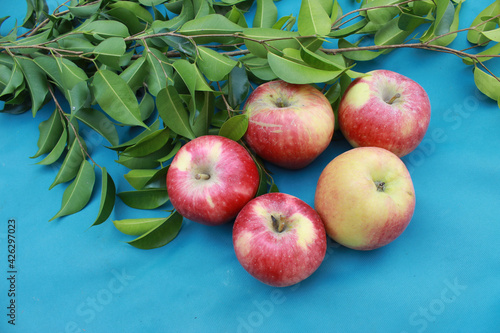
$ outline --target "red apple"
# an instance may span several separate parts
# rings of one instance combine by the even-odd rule
[[[388,244],[401,235],[408,225],[413,215],[415,207],[415,194],[412,180],[406,166],[399,157],[386,149],[375,147],[360,147],[349,150],[334,158],[324,169],[319,178],[315,194],[315,208],[324,222],[327,234],[334,240],[340,244],[353,249],[362,250],[372,250]]]
[[[269,193],[254,198],[241,210],[236,219],[233,228],[233,242],[237,259],[248,273],[265,284],[277,287],[291,286],[309,277],[321,264],[325,256],[327,240],[324,226],[317,212],[305,202],[291,195],[283,193]]]
[[[225,137],[213,135],[205,135],[190,141],[179,150],[172,161],[167,174],[167,190],[173,207],[185,218],[205,225],[219,225],[233,220],[246,203],[255,196],[259,185],[259,173],[253,159],[246,149],[236,142]]]
[[[320,91],[310,85],[291,84],[283,81],[271,81],[258,86],[250,95],[244,107],[244,112],[249,118],[249,125],[244,138],[250,148],[259,156],[272,163],[285,168],[294,169],[302,168],[309,164],[326,149],[332,138],[334,130],[334,113],[328,100]]]
[[[384,148],[401,157],[410,153],[420,144],[427,130],[430,121],[431,109],[428,95],[418,83],[400,74],[386,70],[375,70],[362,77],[355,79],[346,90],[340,102],[338,114],[340,128],[347,141],[354,147],[374,146]]]

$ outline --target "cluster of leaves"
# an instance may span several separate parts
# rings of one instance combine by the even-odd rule
[[[32,110],[33,116],[51,100],[56,109],[39,127],[38,151],[32,158],[42,158],[37,164],[48,165],[61,164],[51,188],[65,184],[61,207],[53,219],[78,212],[86,206],[93,192],[98,171],[102,177],[100,209],[93,225],[101,224],[108,219],[115,205],[116,195],[131,208],[147,210],[157,209],[169,201],[164,179],[171,159],[185,142],[206,134],[219,134],[241,142],[249,120],[239,112],[253,86],[275,79],[301,84],[314,84],[326,94],[335,111],[342,94],[353,78],[363,75],[352,70],[356,62],[372,60],[397,48],[411,47],[455,54],[475,68],[475,77],[478,88],[491,98],[500,101],[500,82],[483,63],[498,56],[500,1],[496,1],[481,12],[469,28],[458,30],[459,15],[463,0],[363,0],[358,9],[344,14],[338,0],[301,0],[298,16],[279,17],[274,0],[131,0],[70,0],[50,14],[44,0],[27,0],[28,10],[23,24],[0,38],[0,98],[4,103],[3,112],[18,113]],[[116,228],[126,234],[139,236],[129,244],[145,249],[163,246],[175,238],[181,227],[183,217],[173,210],[167,217],[115,220]],[[117,193],[113,179],[104,167],[95,162],[79,129],[84,124],[109,142],[109,148],[117,153],[117,162],[131,170],[123,176],[135,190]],[[481,47],[480,52],[472,53],[447,47],[464,30],[473,49]],[[277,190],[263,163],[255,156],[261,175],[260,193]],[[253,5],[257,12],[249,23],[245,14]]]

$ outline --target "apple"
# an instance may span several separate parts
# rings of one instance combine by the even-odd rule
[[[247,115],[249,119],[248,128],[244,138],[250,148],[260,157],[276,165],[290,169],[299,169],[308,165],[327,148],[333,136],[335,119],[331,105],[325,96],[317,89],[310,85],[302,84],[293,84],[280,80],[267,82],[258,86],[250,95],[245,103],[243,113]]]
[[[256,195],[259,184],[259,174],[256,164],[247,150],[235,141],[221,136],[213,135],[205,135],[192,140],[182,146],[173,159],[166,176],[167,189],[172,205],[183,217],[199,223],[213,226],[223,224],[233,220],[246,203]]]
[[[259,196],[251,200],[238,214],[233,226],[233,244],[238,261],[248,273],[260,281],[271,286],[280,287],[293,285],[309,277],[321,265],[326,253],[327,239],[324,226],[317,212],[309,205],[297,197],[284,193],[273,192]]]
[[[382,247],[393,241],[403,233],[412,218],[415,207],[415,193],[411,177],[403,161],[395,154],[383,148],[375,147],[357,147],[349,150],[335,157],[321,172],[317,185],[315,195],[315,208],[323,220],[328,236],[340,244],[353,249],[362,250],[370,250]]]
[[[416,82],[398,73],[387,70],[375,70],[352,81],[343,95],[339,105],[338,116],[340,130],[349,143],[354,147],[361,147],[372,146],[384,148],[401,157],[410,153],[419,145],[425,135],[430,122],[431,108],[428,96],[424,89]]]

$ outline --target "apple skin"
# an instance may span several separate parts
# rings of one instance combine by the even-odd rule
[[[334,158],[324,169],[320,175],[315,192],[315,208],[323,220],[327,234],[338,243],[347,247],[358,250],[372,250],[388,244],[400,236],[409,224],[414,212],[416,200],[412,179],[405,165],[400,158],[386,149],[375,147],[359,147],[347,151]]]
[[[243,206],[256,195],[259,184],[259,172],[253,159],[246,149],[236,142],[225,137],[214,135],[206,135],[187,142],[175,155],[167,173],[167,190],[173,207],[185,218],[203,224],[212,226],[227,223],[234,219]]]
[[[268,193],[252,199],[240,212],[233,225],[233,243],[237,259],[246,271],[255,278],[264,283],[276,287],[283,287],[295,284],[307,278],[316,271],[322,262],[326,253],[327,239],[324,226],[317,212],[309,205],[300,199],[285,193]],[[283,229],[279,232],[280,224]]]
[[[344,136],[353,147],[361,147],[372,146],[384,148],[401,157],[410,153],[419,145],[425,135],[430,122],[431,112],[429,97],[423,88],[416,82],[400,74],[387,70],[376,70],[369,72],[367,76],[358,78],[351,82],[341,99],[338,112],[339,127]],[[394,101],[390,104],[392,97],[395,97]]]
[[[334,132],[335,118],[331,105],[325,96],[318,90],[310,85],[292,84],[279,80],[264,83],[259,86],[251,93],[244,106],[244,112],[249,118],[249,124],[244,139],[248,145],[257,155],[274,164],[289,169],[299,169],[308,165],[326,149],[331,141]]]

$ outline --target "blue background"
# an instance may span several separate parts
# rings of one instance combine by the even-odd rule
[[[390,69],[414,79],[428,92],[432,106],[432,117],[426,137],[414,152],[403,158],[411,173],[417,196],[416,212],[408,228],[397,240],[383,248],[368,252],[353,251],[330,242],[324,262],[310,278],[295,286],[284,288],[268,287],[249,276],[237,262],[231,240],[232,224],[209,228],[186,220],[178,237],[165,247],[146,251],[134,248],[123,242],[132,239],[115,229],[111,221],[89,229],[99,209],[99,194],[97,190],[91,202],[82,212],[51,222],[47,222],[59,209],[64,186],[48,189],[57,173],[57,167],[38,166],[30,157],[37,151],[38,124],[50,116],[55,105],[48,104],[33,118],[30,112],[19,115],[0,114],[0,332],[301,332],[306,330],[332,332],[500,332],[500,111],[496,103],[485,98],[475,87],[471,69],[455,56],[427,51],[397,50],[373,61],[358,64],[354,69],[363,72],[375,69]],[[313,164],[300,171],[289,171],[270,166],[280,191],[297,196],[313,206],[316,182],[322,170],[331,159],[350,148],[343,138],[335,141]],[[8,325],[7,222],[15,218],[17,243],[16,326]],[[128,170],[114,162],[116,155],[104,147],[108,142],[88,131],[83,133],[95,161],[106,166],[120,191],[131,189],[123,176]],[[14,24],[14,16],[21,22],[25,13],[25,2],[1,0],[2,16],[11,15],[2,30]],[[460,27],[468,27],[476,15],[492,1],[474,0],[463,3]],[[118,199],[111,219],[160,216],[165,213],[131,210]],[[276,2],[280,17],[299,11],[299,1]],[[451,46],[458,49],[468,47],[464,33]],[[358,6],[354,1],[342,0],[341,4],[345,12]],[[61,1],[49,1],[51,10]]]

